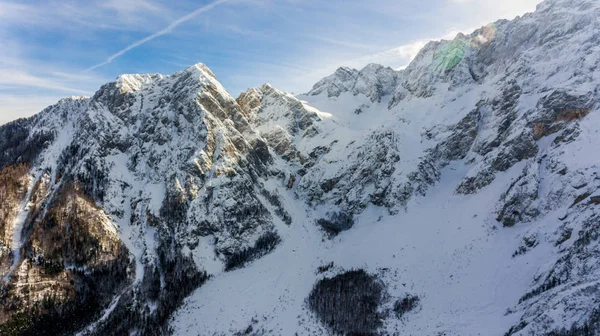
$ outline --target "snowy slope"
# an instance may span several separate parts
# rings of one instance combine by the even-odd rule
[[[298,98],[328,114],[321,127],[325,130],[315,137],[324,149],[318,152],[319,160],[303,173],[289,202],[305,201],[298,216],[307,218],[300,227],[286,229],[281,247],[243,271],[216,276],[187,300],[173,322],[177,334],[190,335],[243,333],[250,325],[256,334],[329,334],[308,307],[307,295],[318,280],[354,268],[363,268],[377,275],[386,283],[390,297],[387,307],[406,293],[420,295],[420,309],[400,319],[388,318],[381,332],[411,335],[543,335],[554,331],[574,334],[587,323],[593,325],[599,301],[595,269],[597,245],[595,201],[589,199],[598,193],[598,161],[593,145],[599,143],[597,127],[598,92],[599,4],[593,1],[545,1],[536,12],[512,21],[501,21],[451,41],[431,42],[405,71],[388,72],[374,64],[360,71],[343,68],[316,84],[312,91]],[[354,218],[352,228],[325,242],[314,224],[339,212]],[[326,274],[317,274],[317,269],[332,262],[337,268]],[[558,271],[560,281],[551,280]],[[302,141],[309,145],[313,138]]]
[[[515,277],[509,270],[528,268],[526,258],[513,263],[509,255],[519,246],[518,234],[492,230],[495,220],[484,210],[493,207],[500,184],[477,199],[452,196],[458,174],[464,166],[448,167],[443,180],[432,192],[435,197],[414,199],[408,212],[389,217],[380,209],[372,209],[360,218],[356,227],[330,241],[322,242],[322,235],[309,220],[286,234],[282,246],[270,255],[256,262],[248,269],[215,277],[193,295],[176,316],[174,324],[177,335],[220,334],[246,330],[254,317],[258,321],[256,329],[265,329],[276,335],[318,334],[322,328],[305,306],[305,299],[316,280],[324,275],[316,275],[317,267],[333,262],[337,269],[365,268],[380,275],[388,285],[391,296],[398,297],[407,292],[421,295],[423,309],[418,313],[409,315],[406,321],[389,321],[385,327],[390,333],[397,330],[407,335],[433,335],[439,332],[461,335],[474,334],[503,334],[518,318],[514,316],[504,316],[505,307],[513,303],[530,284],[534,269]],[[536,262],[547,261],[551,257],[541,251],[527,258]],[[519,229],[521,235],[526,229]]]
[[[309,93],[295,97],[266,84],[233,98],[205,65],[199,64],[172,75],[124,75],[102,87],[92,98],[68,98],[31,118],[0,127],[0,193],[6,201],[0,204],[0,298],[6,303],[0,314],[0,332],[45,334],[232,335],[334,335],[340,323],[329,323],[309,298],[319,285],[360,268],[373,276],[382,292],[374,311],[381,323],[365,334],[402,335],[574,335],[599,332],[600,312],[598,217],[600,175],[595,147],[599,142],[600,3],[594,0],[545,0],[535,12],[509,21],[500,21],[453,40],[430,42],[404,71],[372,64],[361,70],[342,68],[316,84]],[[398,304],[406,297],[419,297],[415,308],[399,315]],[[349,314],[342,305],[327,308],[331,316]]]

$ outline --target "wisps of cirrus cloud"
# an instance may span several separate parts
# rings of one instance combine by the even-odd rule
[[[0,27],[7,27],[28,28],[52,32],[71,32],[82,36],[93,30],[115,30],[146,31],[152,28],[152,23],[160,23],[170,12],[168,8],[152,0],[91,0],[87,1],[65,0],[32,1],[28,2],[0,0]]]
[[[329,57],[325,52],[312,57],[308,62],[298,58],[287,62],[297,64],[292,68],[274,70],[277,75],[262,78],[281,88],[298,93],[307,92],[314,83],[320,79],[333,73],[337,67],[344,66],[360,69],[372,62],[391,67],[398,70],[405,68],[428,42],[438,40],[446,40],[453,39],[459,33],[469,34],[478,28],[500,19],[510,19],[532,11],[541,0],[506,0],[502,1],[490,0],[447,0],[433,1],[423,0],[423,2],[437,3],[439,13],[435,14],[432,7],[432,15],[426,21],[437,21],[438,25],[431,26],[432,30],[437,32],[401,45],[377,51],[377,47],[369,48],[369,44],[363,44],[352,40],[354,33],[345,34],[349,43],[337,43],[333,40],[329,41],[338,45],[347,44],[347,48],[366,49],[363,54],[356,57],[343,57],[337,56]],[[404,0],[397,0],[393,2],[387,2],[387,6],[382,6],[376,10],[389,13],[402,8],[398,3]],[[449,18],[450,13],[454,13],[460,23],[458,28]],[[250,80],[252,76],[235,76],[236,81]],[[412,15],[413,13],[404,13],[403,15]],[[298,65],[304,70],[297,70]],[[427,17],[420,14],[420,18]],[[394,32],[387,32],[391,36]]]
[[[173,21],[166,27],[150,35],[131,44],[112,55],[108,59],[85,70],[87,72],[99,68],[112,62],[119,57],[120,57],[129,51],[142,45],[154,39],[169,33],[182,24],[201,14],[209,11],[216,7],[231,0],[218,0],[201,7]]]
[[[284,77],[284,83],[288,82],[289,87],[296,93],[301,93],[305,92],[315,83],[320,79],[333,73],[338,67],[345,66],[357,69],[361,69],[367,65],[373,63],[385,65],[397,70],[404,69],[416,57],[419,52],[428,42],[445,39],[445,40],[452,39],[461,32],[471,32],[475,28],[467,28],[460,30],[453,29],[437,37],[419,39],[390,49],[379,52],[370,53],[359,57],[346,59],[336,59],[330,60],[322,59],[318,66],[311,68],[304,68],[300,71],[298,70],[289,77]],[[286,69],[290,74],[292,69]]]
[[[231,0],[217,0],[185,14],[158,0],[94,0],[83,2],[72,0],[55,0],[26,3],[0,0],[0,124],[16,118],[32,115],[65,96],[76,95],[90,95],[103,83],[111,79],[100,72],[92,71],[112,62],[129,51],[159,37],[170,33],[184,23]],[[103,33],[107,31],[149,33],[147,37],[133,42],[94,66],[82,67],[91,58],[89,54],[82,54],[83,58],[75,64],[71,64],[66,60],[51,60],[38,57],[46,49],[56,53],[58,49],[43,43],[34,46],[14,35],[15,28],[37,33],[49,32],[62,34],[64,39],[83,41],[98,39],[95,33]],[[63,51],[72,54],[82,52],[73,49]],[[162,29],[155,27],[164,22]]]
[[[143,0],[119,0],[78,2],[68,0],[62,1],[26,2],[4,1],[0,0],[0,124],[21,117],[26,117],[38,112],[66,96],[79,96],[92,95],[99,85],[111,78],[102,74],[82,73],[82,67],[70,63],[67,57],[63,60],[52,60],[45,57],[50,54],[64,52],[64,56],[77,55],[82,51],[73,49],[61,50],[61,47],[42,41],[35,44],[18,33],[25,32],[28,38],[48,32],[62,32],[64,39],[81,40],[92,39],[95,31],[122,30],[141,31],[145,29],[140,18],[155,17],[159,11],[162,17],[166,14],[158,4]]]
[[[64,96],[80,95],[90,95],[98,84],[107,79],[97,75],[82,74],[63,68],[29,60],[22,56],[18,56],[17,46],[10,43],[5,39],[0,39],[0,124],[4,123],[17,118],[29,116],[56,102]]]
[[[37,112],[50,103],[69,95],[91,95],[100,85],[116,76],[120,71],[169,73],[197,62],[205,62],[215,70],[220,80],[236,94],[247,87],[269,82],[284,90],[304,93],[319,79],[332,73],[339,66],[362,67],[369,63],[380,63],[397,69],[406,66],[430,39],[453,38],[458,31],[469,32],[471,27],[482,25],[501,17],[510,18],[533,9],[539,0],[424,0],[417,2],[410,0],[333,0],[325,2],[316,0],[203,0],[204,5],[198,8],[197,1],[183,0],[173,3],[165,0],[33,0],[26,2],[14,0],[0,0],[0,123]],[[147,58],[137,59],[132,50],[143,45],[152,51]],[[144,65],[130,68],[132,58],[136,64]],[[420,12],[419,6],[428,8]]]

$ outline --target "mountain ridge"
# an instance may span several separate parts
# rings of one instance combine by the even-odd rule
[[[300,334],[440,334],[573,335],[597,331],[598,312],[597,259],[597,209],[600,172],[592,153],[597,136],[600,50],[600,4],[589,0],[547,0],[534,12],[511,21],[503,20],[454,39],[429,43],[404,71],[371,64],[361,70],[342,68],[317,83],[309,93],[295,97],[266,84],[233,98],[201,62],[173,75],[123,75],[101,87],[92,97],[67,98],[31,117],[0,126],[0,193],[6,201],[0,206],[1,333],[10,334],[137,334],[141,335]],[[327,286],[344,277],[355,277],[363,293],[373,293],[376,323],[342,323],[346,307],[333,310],[319,303],[329,301]],[[333,292],[334,301],[351,302],[356,299]]]

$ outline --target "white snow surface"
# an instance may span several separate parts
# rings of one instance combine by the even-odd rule
[[[459,335],[489,335],[502,334],[517,321],[518,316],[510,315],[505,316],[506,308],[513,304],[528,287],[535,272],[533,265],[548,262],[552,257],[548,250],[540,249],[516,262],[510,256],[520,243],[519,238],[528,228],[522,227],[510,232],[494,228],[495,221],[489,214],[503,185],[520,170],[516,167],[476,197],[455,196],[453,192],[465,168],[460,162],[444,170],[443,180],[430,192],[430,196],[412,200],[408,212],[393,216],[386,215],[381,209],[370,209],[361,217],[357,226],[330,241],[324,241],[322,233],[315,226],[305,209],[299,207],[293,217],[302,219],[283,234],[284,242],[277,250],[245,269],[216,276],[193,294],[176,316],[173,324],[176,335],[198,335],[227,334],[246,329],[253,318],[259,319],[261,326],[275,335],[318,334],[321,327],[305,306],[305,300],[313,285],[322,275],[315,274],[318,267],[334,262],[336,270],[362,268],[374,273],[379,273],[388,285],[390,296],[399,297],[406,293],[417,294],[422,298],[422,310],[409,316],[406,321],[392,321],[385,326],[389,333],[400,329],[404,335],[432,335],[442,332]]]
[[[575,240],[556,242],[565,225],[562,217],[580,210],[571,209],[579,184],[587,183],[599,172],[598,157],[594,153],[600,141],[598,126],[598,67],[600,63],[599,2],[582,0],[549,0],[539,6],[537,12],[511,21],[501,21],[455,40],[429,43],[406,70],[365,82],[361,77],[370,78],[377,66],[369,66],[361,71],[345,68],[316,84],[312,92],[296,97],[319,116],[317,136],[297,138],[294,146],[302,153],[336,142],[285,197],[294,221],[290,227],[279,230],[284,242],[271,254],[240,270],[216,275],[192,295],[171,322],[176,335],[230,335],[252,326],[273,335],[329,335],[309,309],[305,300],[317,280],[355,268],[362,268],[383,278],[390,296],[387,307],[405,294],[417,294],[421,299],[420,308],[401,319],[387,318],[383,333],[406,335],[503,335],[524,320],[530,325],[513,332],[518,335],[537,335],[563,327],[568,328],[586,319],[595,304],[569,295],[576,292],[567,286],[547,291],[534,300],[520,299],[555,269]],[[465,157],[441,166],[440,178],[424,195],[417,195],[393,212],[370,204],[356,215],[353,228],[328,241],[314,223],[326,213],[339,210],[336,199],[363,201],[377,186],[350,189],[346,195],[324,197],[315,203],[302,202],[310,195],[312,181],[326,181],[341,175],[356,160],[374,160],[368,154],[378,142],[369,145],[369,134],[391,133],[391,142],[401,158],[394,166],[392,186],[412,182],[409,177],[463,118],[478,108],[477,137]],[[466,178],[480,176],[505,149],[497,148],[483,155],[479,149],[499,137],[499,126],[506,117],[491,102],[505,103],[507,86],[512,81],[520,87],[515,103],[513,124],[503,139],[504,143],[520,142],[524,135],[530,136],[533,122],[542,118],[542,100],[554,91],[564,91],[573,96],[590,94],[589,115],[574,126],[579,134],[573,139],[560,144],[555,133],[535,140],[536,154],[493,174],[492,181],[481,186],[474,194],[464,195],[456,191]],[[512,227],[504,227],[497,218],[507,198],[529,191],[535,193],[535,199],[519,201],[524,207],[540,211]],[[270,104],[262,112],[271,115],[259,130],[264,133],[282,125]],[[520,254],[525,238],[536,237],[535,246]],[[318,275],[317,267],[334,262],[334,270]],[[559,177],[554,170],[557,165],[568,168],[566,177]],[[516,188],[508,187],[525,180],[535,181]],[[574,224],[573,238],[581,224]],[[593,280],[580,288],[592,288]],[[579,312],[565,307],[580,306]],[[375,90],[386,82],[385,90]],[[599,183],[589,185],[592,191]]]
[[[58,157],[74,142],[86,149],[71,170],[85,173],[88,160],[108,174],[102,207],[136,263],[132,288],[143,283],[145,267],[154,265],[161,228],[149,221],[159,217],[169,191],[189,200],[184,222],[173,230],[183,253],[212,278],[189,297],[169,322],[177,335],[231,335],[253,326],[271,335],[330,335],[308,308],[305,301],[317,280],[359,267],[379,276],[389,295],[381,308],[390,310],[395,300],[409,293],[421,297],[419,308],[399,319],[389,315],[381,331],[385,334],[420,335],[503,335],[513,327],[522,324],[512,335],[537,335],[588,320],[600,299],[600,268],[588,266],[600,261],[600,243],[582,247],[578,239],[595,231],[592,223],[598,211],[591,200],[600,186],[600,170],[597,149],[600,139],[600,2],[593,0],[545,0],[535,12],[511,21],[502,20],[456,39],[429,43],[405,70],[397,71],[372,64],[360,70],[343,68],[316,84],[311,92],[295,97],[268,85],[245,92],[236,102],[201,63],[174,75],[124,75],[102,88],[95,97],[67,99],[41,113],[35,129],[55,131],[57,138],[41,155],[32,172],[34,183],[47,171],[56,171]],[[225,256],[218,251],[236,251],[252,245],[264,232],[276,231],[283,240],[274,251],[240,269],[225,272]],[[316,223],[335,213],[349,213],[354,220],[353,227],[331,238]],[[245,170],[257,144],[266,143],[270,159],[263,172],[252,176]],[[225,226],[233,211],[249,202],[267,214]],[[563,282],[530,298],[523,298],[560,272]],[[274,205],[261,190],[276,195],[293,222],[288,226]],[[15,222],[17,229],[26,218],[28,195]],[[109,316],[122,296],[116,296],[98,323]],[[318,267],[334,262],[335,268],[318,275]],[[22,239],[15,233],[13,246],[19,247]]]

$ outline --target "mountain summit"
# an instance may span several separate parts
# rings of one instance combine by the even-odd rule
[[[546,0],[534,12],[510,21],[502,20],[450,41],[429,42],[405,70],[397,71],[374,63],[361,70],[342,68],[316,84],[310,92],[296,97],[267,84],[232,97],[203,63],[171,75],[124,75],[100,88],[93,97],[66,98],[29,119],[18,120],[0,127],[0,335],[15,335],[483,335],[594,335],[600,333],[600,243],[599,239],[600,171],[595,147],[600,143],[600,3],[594,0]]]

